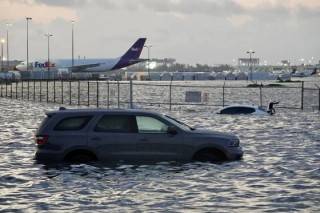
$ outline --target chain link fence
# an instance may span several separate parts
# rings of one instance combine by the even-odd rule
[[[56,81],[45,80],[43,81],[27,80],[16,82],[2,82],[0,86],[0,96],[8,98],[41,102],[54,103],[66,105],[91,106],[109,108],[154,108],[163,107],[169,110],[193,109],[202,108],[208,109],[235,104],[252,104],[262,106],[267,106],[270,101],[281,101],[277,108],[309,110],[320,110],[320,88],[305,87],[304,82],[281,84],[269,84],[265,82],[258,84],[250,84],[250,82],[236,82],[234,81],[222,82],[209,81],[205,82],[195,81],[197,82],[171,81],[164,82],[154,81],[68,81],[70,80]]]

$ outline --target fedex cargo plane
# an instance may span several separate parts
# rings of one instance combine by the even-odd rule
[[[47,61],[43,62],[37,61],[29,63],[29,71],[47,71],[49,66],[51,71],[62,69],[66,69],[72,72],[85,72],[98,73],[110,71],[120,69],[147,60],[145,59],[139,59],[146,40],[146,38],[139,38],[127,51],[125,54],[120,57],[111,59],[88,59],[80,60],[74,59],[74,66],[72,66],[72,59],[60,59],[54,60],[49,63]],[[27,62],[22,62],[16,66],[16,70],[21,71],[27,71]]]

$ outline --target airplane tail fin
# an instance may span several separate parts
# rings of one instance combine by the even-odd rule
[[[121,58],[124,59],[131,60],[135,60],[139,58],[141,54],[143,48],[146,40],[146,38],[139,38],[128,50]]]
[[[141,54],[143,48],[146,41],[146,38],[139,38],[127,51],[120,59],[118,63],[111,69],[113,70],[118,69],[131,65],[141,62],[141,61],[139,58]]]

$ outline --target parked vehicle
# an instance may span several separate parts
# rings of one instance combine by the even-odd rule
[[[232,134],[216,132],[217,131],[199,130],[195,129],[167,115],[157,113],[143,110],[117,110],[95,109],[65,109],[63,110],[49,112],[37,131],[36,136],[37,151],[35,158],[41,161],[66,161],[77,162],[98,161],[112,162],[121,160],[126,161],[189,161],[193,160],[208,161],[235,160],[240,159],[244,153],[239,145],[239,138]]]
[[[244,114],[263,115],[271,115],[275,114],[275,110],[274,105],[278,104],[280,102],[270,102],[268,106],[268,109],[266,109],[262,107],[254,105],[232,105],[221,108],[223,109],[218,110],[217,114]]]

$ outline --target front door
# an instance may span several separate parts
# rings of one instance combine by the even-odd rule
[[[168,124],[158,118],[153,117],[143,115],[145,116],[136,116],[136,120],[137,126],[138,131],[136,141],[137,139],[136,149],[137,147],[137,153],[143,160],[152,161],[172,161],[181,159],[181,153],[179,148],[182,144],[182,138],[183,140],[182,134],[176,133],[178,134],[170,134],[166,132],[169,126]]]
[[[97,124],[89,134],[89,139],[88,144],[97,154],[99,159],[107,161],[124,160],[130,160],[134,157],[136,150],[136,142],[134,138],[136,135],[136,130],[135,117],[128,115],[121,115],[105,114],[97,123]]]

